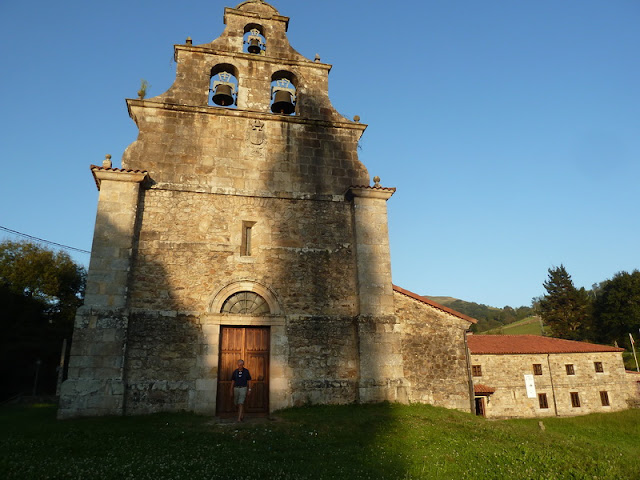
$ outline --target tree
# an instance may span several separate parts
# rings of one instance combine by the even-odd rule
[[[550,327],[552,335],[561,338],[575,340],[584,340],[589,338],[591,334],[591,303],[588,293],[584,288],[576,289],[570,276],[563,265],[548,270],[548,279],[543,284],[548,294],[534,300],[534,305],[545,324]]]
[[[0,245],[0,326],[2,333],[0,340],[0,375],[3,379],[0,389],[0,400],[14,394],[30,390],[36,361],[41,361],[41,391],[51,393],[55,386],[55,373],[60,354],[60,347],[64,338],[71,339],[76,308],[82,303],[86,278],[85,268],[78,265],[64,252],[55,252],[30,242],[2,241]]]
[[[598,341],[610,343],[617,341],[619,345],[626,345],[630,346],[629,333],[633,334],[636,339],[640,326],[640,271],[635,270],[631,273],[619,272],[611,279],[600,284],[598,295],[594,303],[594,325],[596,337]]]

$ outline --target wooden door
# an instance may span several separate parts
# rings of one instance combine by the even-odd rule
[[[476,411],[476,415],[481,416],[485,416],[485,407],[484,398],[480,397],[476,397],[475,400]]]
[[[241,359],[245,360],[245,368],[249,370],[252,378],[250,383],[252,390],[245,403],[245,412],[257,414],[267,414],[269,410],[269,354],[270,336],[269,327],[221,327],[219,370],[218,374],[217,415],[231,415],[235,410],[232,393],[230,393],[232,372],[237,368],[237,361]]]

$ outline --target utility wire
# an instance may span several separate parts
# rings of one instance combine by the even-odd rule
[[[3,226],[0,226],[0,230],[8,232],[12,234],[24,237],[33,240],[65,249],[87,254],[89,254],[92,252],[85,250],[65,245],[36,237],[20,232],[7,228]]]

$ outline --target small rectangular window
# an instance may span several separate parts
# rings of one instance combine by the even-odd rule
[[[599,373],[603,373],[604,371],[602,362],[594,362],[594,364],[595,372]]]
[[[548,409],[548,402],[546,393],[539,393],[538,395],[539,405],[540,409]]]
[[[533,364],[533,371],[534,375],[542,375],[542,365],[540,364]]]
[[[566,364],[565,367],[566,367],[566,371],[567,375],[575,375],[574,365],[572,364]]]
[[[571,399],[572,407],[577,408],[581,406],[580,404],[580,400],[578,392],[571,392],[570,395],[571,395]]]
[[[241,252],[241,256],[252,256],[252,240],[251,236],[252,232],[252,229],[256,222],[243,221],[242,224]]]
[[[472,368],[472,376],[477,377],[481,377],[482,375],[482,369],[481,365],[473,365]]]
[[[610,406],[609,398],[608,396],[608,392],[606,391],[600,391],[600,395],[601,401],[602,406]]]

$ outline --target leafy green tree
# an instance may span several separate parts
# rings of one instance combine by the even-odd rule
[[[36,360],[40,361],[40,392],[51,393],[55,387],[56,371],[63,338],[71,339],[76,308],[82,303],[86,278],[85,268],[78,265],[64,252],[55,252],[30,242],[2,241],[0,245],[0,327],[2,331],[0,338],[0,375],[3,381],[0,385],[0,400],[16,393],[30,391],[35,371]]]
[[[592,313],[592,306],[589,295],[584,288],[576,289],[570,276],[563,265],[548,270],[548,278],[543,284],[547,292],[544,296],[534,299],[534,304],[544,323],[550,327],[552,335],[561,338],[575,340],[585,340],[591,336]]]
[[[616,273],[612,279],[601,283],[594,305],[594,327],[597,340],[608,343],[616,342],[620,345],[630,346],[629,333],[633,334],[634,338],[638,338],[638,332],[640,328],[640,271],[635,270],[631,273],[623,272]]]

